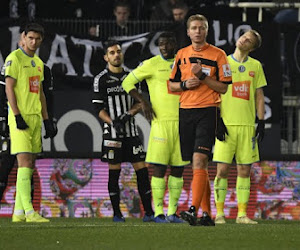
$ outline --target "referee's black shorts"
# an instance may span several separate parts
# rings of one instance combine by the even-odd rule
[[[216,129],[217,113],[217,107],[206,107],[208,108],[203,108],[181,109],[180,107],[179,114],[179,128],[181,148],[182,159],[185,161],[191,161],[194,152],[197,152],[205,154],[211,159],[212,155],[212,148],[214,144],[215,140]]]

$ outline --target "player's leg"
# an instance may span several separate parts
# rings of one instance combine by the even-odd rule
[[[164,209],[164,199],[166,187],[165,175],[167,167],[168,166],[164,165],[153,164],[153,175],[151,179],[151,184],[152,194],[154,206],[155,216],[154,221],[157,223],[167,223],[167,221],[165,217],[163,207]]]
[[[213,159],[214,162],[217,162],[217,173],[214,182],[214,197],[217,210],[217,214],[215,219],[215,223],[220,224],[224,224],[225,223],[224,205],[226,197],[228,184],[228,176],[230,168],[230,164],[231,164],[236,151],[237,143],[237,131],[236,126],[227,126],[228,134],[226,137],[225,141],[220,141],[216,138]]]
[[[123,156],[122,158],[123,152],[125,147],[123,141],[120,139],[103,138],[102,147],[101,153],[102,151],[101,160],[104,162],[108,162],[109,172],[108,186],[108,190],[113,211],[113,222],[125,222],[125,219],[122,214],[120,207],[120,193],[119,180],[121,169],[121,162],[123,162]]]
[[[226,197],[228,184],[228,175],[230,167],[230,165],[226,163],[218,163],[217,166],[217,174],[214,181],[214,195],[217,212],[215,220],[216,225],[217,224],[224,224],[225,222],[224,205]]]
[[[171,165],[171,172],[168,179],[169,201],[167,220],[173,223],[182,223],[183,221],[178,217],[176,213],[177,211],[179,198],[180,198],[184,182],[183,177],[184,166],[190,164],[190,162],[182,160],[180,144],[179,131],[179,121],[170,121],[168,127],[169,125],[168,131],[169,135],[168,137],[169,141],[168,142],[168,146],[171,152],[171,156],[170,160],[169,165]]]
[[[16,157],[15,155],[11,155],[9,150],[9,152],[2,153],[1,159],[0,172],[0,204],[3,197],[4,192],[7,186],[8,178],[9,175],[15,163]]]
[[[153,221],[154,217],[154,213],[152,208],[151,193],[151,188],[149,178],[148,169],[145,165],[144,161],[140,162],[132,163],[132,164],[135,170],[137,177],[137,185],[139,194],[141,198],[145,213],[143,220],[144,222],[148,222]]]
[[[239,134],[238,145],[236,155],[237,169],[238,175],[237,177],[236,188],[238,204],[238,214],[236,222],[244,224],[257,224],[257,222],[252,220],[247,217],[247,207],[250,195],[250,179],[251,163],[259,161],[259,157],[258,148],[255,136],[255,128],[251,126],[239,126]]]

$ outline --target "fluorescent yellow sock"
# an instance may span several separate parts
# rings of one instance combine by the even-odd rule
[[[224,178],[219,178],[215,177],[214,184],[214,196],[217,212],[217,216],[224,216],[224,204],[226,197],[228,184],[228,180]]]
[[[247,214],[247,205],[249,200],[250,192],[250,177],[244,178],[238,176],[237,179],[236,185],[236,189],[238,205],[238,217],[246,216]]]
[[[33,212],[33,208],[31,196],[31,180],[32,174],[33,172],[31,168],[24,167],[20,167],[18,168],[17,181],[17,194],[20,195],[21,200],[23,208],[25,211],[25,213],[28,213]]]
[[[159,215],[164,214],[163,207],[165,191],[166,186],[165,179],[152,176],[151,181],[152,195],[155,211],[155,217]]]
[[[24,214],[24,210],[21,199],[20,193],[18,192],[19,188],[18,190],[17,185],[16,183],[16,192],[15,201],[14,210],[14,214],[18,215],[22,215]],[[18,184],[18,181],[17,182]]]
[[[178,201],[180,197],[181,194],[184,181],[183,182],[183,177],[176,177],[169,175],[168,182],[169,196],[169,200],[168,211],[167,215],[172,215],[176,213],[178,205]]]

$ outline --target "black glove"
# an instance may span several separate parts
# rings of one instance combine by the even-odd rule
[[[9,135],[9,128],[7,123],[7,119],[4,115],[3,117],[0,117],[0,135],[3,137],[8,137]]]
[[[29,128],[29,127],[24,120],[21,114],[17,114],[19,115],[15,115],[16,122],[17,128],[17,129],[24,130],[28,128]]]
[[[115,121],[119,121],[123,123],[124,124],[131,119],[132,115],[128,112],[126,112],[116,118]]]
[[[222,118],[220,117],[218,117],[217,122],[217,130],[216,135],[217,139],[221,141],[225,141],[226,137],[226,133],[228,136],[228,132],[226,127],[224,123]]]
[[[265,131],[265,121],[263,120],[258,120],[258,124],[256,130],[256,137],[258,142],[261,142],[263,140]]]
[[[48,119],[44,120],[44,125],[46,133],[44,137],[45,139],[50,138],[54,138],[56,135],[58,131],[57,129],[56,122],[56,121],[51,119]]]
[[[120,121],[117,119],[116,119],[112,121],[111,126],[114,127],[114,128],[116,131],[117,136],[123,137],[125,134],[125,127],[124,123]]]

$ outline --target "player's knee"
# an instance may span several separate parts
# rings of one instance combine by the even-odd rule
[[[167,166],[163,165],[159,165],[155,164],[154,166],[153,164],[153,176],[159,178],[163,178],[165,176],[166,172]]]
[[[238,171],[238,176],[243,178],[247,178],[250,177],[251,167],[248,165],[238,165],[237,169]]]
[[[173,177],[181,178],[183,175],[184,167],[175,167],[171,166],[171,171],[170,175],[175,176]]]

